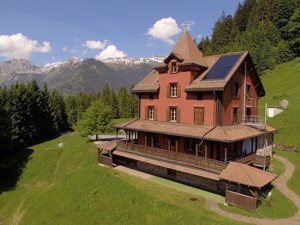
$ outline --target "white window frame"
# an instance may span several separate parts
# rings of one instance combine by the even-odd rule
[[[175,107],[170,107],[170,122],[177,122],[177,108]]]
[[[148,106],[148,119],[150,120],[154,120],[154,107],[152,106]]]
[[[177,83],[171,83],[170,86],[170,97],[178,97],[178,87]]]

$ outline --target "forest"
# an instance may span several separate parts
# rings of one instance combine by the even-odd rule
[[[7,155],[12,154],[27,147],[50,139],[59,136],[62,132],[66,132],[75,129],[85,136],[90,134],[108,132],[110,131],[109,123],[111,119],[124,118],[129,118],[137,116],[137,97],[127,91],[123,86],[117,93],[107,83],[101,91],[95,95],[80,93],[75,96],[69,96],[64,99],[61,93],[55,90],[50,92],[45,84],[42,90],[38,86],[35,80],[28,83],[17,83],[8,88],[0,88],[0,159]]]
[[[268,69],[273,69],[278,64],[292,60],[300,55],[300,0],[246,0],[242,3],[238,4],[237,8],[233,16],[227,15],[223,12],[219,19],[217,20],[213,29],[211,37],[206,37],[202,39],[198,46],[203,52],[205,56],[232,52],[249,51],[259,74],[263,74]]]

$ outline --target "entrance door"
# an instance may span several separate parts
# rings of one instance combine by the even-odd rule
[[[199,125],[203,125],[204,123],[204,107],[195,107],[194,110],[194,123]]]

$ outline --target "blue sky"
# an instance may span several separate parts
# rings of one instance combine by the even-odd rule
[[[25,58],[38,65],[59,61],[65,61],[72,57],[85,58],[96,58],[101,59],[109,57],[149,57],[155,55],[165,55],[169,54],[174,43],[182,32],[184,23],[190,23],[190,34],[199,42],[201,37],[211,35],[214,24],[224,11],[226,15],[232,15],[235,11],[238,4],[242,0],[191,0],[187,1],[171,0],[152,0],[148,1],[136,0],[110,0],[106,1],[96,0],[86,0],[82,1],[70,0],[0,0],[0,61],[6,61],[13,58]]]

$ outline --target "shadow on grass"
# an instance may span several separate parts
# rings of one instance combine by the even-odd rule
[[[27,148],[7,157],[4,159],[0,161],[0,194],[3,192],[13,190],[17,185],[19,179],[26,165],[31,158],[31,154],[34,153],[32,149]]]

